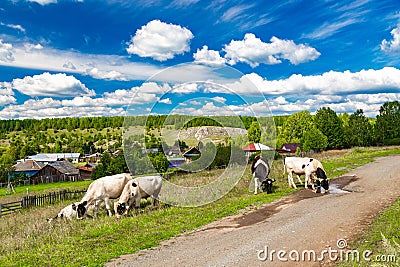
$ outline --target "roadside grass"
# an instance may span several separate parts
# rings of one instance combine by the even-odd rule
[[[382,213],[377,218],[367,229],[364,234],[360,234],[353,242],[349,243],[352,250],[357,250],[360,254],[360,261],[352,261],[340,263],[340,266],[400,266],[400,200],[394,203],[394,204],[382,211]],[[372,252],[365,260],[362,253],[368,250]]]
[[[276,179],[274,194],[261,193],[255,196],[252,192],[253,188],[248,189],[252,178],[248,166],[242,178],[234,188],[225,196],[217,201],[200,207],[188,208],[169,206],[161,204],[160,209],[150,210],[149,202],[143,202],[144,206],[142,213],[137,216],[131,215],[118,220],[102,214],[95,220],[89,219],[77,221],[56,221],[51,224],[47,223],[46,218],[54,217],[60,209],[70,203],[61,203],[51,206],[22,210],[10,215],[0,217],[0,262],[2,266],[99,266],[120,255],[134,253],[142,249],[157,246],[162,241],[181,234],[186,234],[199,227],[226,216],[243,213],[278,199],[295,191],[287,187],[287,181],[282,176],[282,159],[273,162],[270,176]],[[332,155],[327,157],[324,153],[315,156],[324,158],[323,163],[330,179],[351,169],[372,161],[374,157],[400,153],[399,147],[378,150],[372,149],[357,149],[344,152],[342,156]],[[201,178],[201,172],[194,175],[187,175],[173,178],[186,180],[182,184],[190,184]],[[204,175],[207,182],[210,177],[220,175],[220,169]]]

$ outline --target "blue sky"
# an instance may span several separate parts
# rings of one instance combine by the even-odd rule
[[[353,1],[222,1],[176,0],[172,1],[152,0],[2,0],[0,4],[0,118],[5,119],[79,116],[103,116],[124,115],[128,107],[129,114],[172,113],[199,115],[253,115],[260,116],[289,114],[303,110],[314,112],[322,107],[330,107],[339,113],[363,109],[366,115],[374,118],[383,102],[398,100],[400,95],[400,3],[396,1],[357,0]]]

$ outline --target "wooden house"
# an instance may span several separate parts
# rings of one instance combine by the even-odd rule
[[[93,171],[96,167],[96,165],[92,163],[86,163],[86,164],[78,168],[79,170],[80,178],[83,180],[89,180],[91,179],[91,175]]]
[[[190,162],[192,158],[197,157],[201,155],[201,153],[198,148],[194,147],[192,147],[192,148],[188,150],[188,151],[183,154],[183,156],[185,159],[186,163],[189,163]]]
[[[31,183],[35,184],[42,183],[47,183],[67,181],[76,181],[81,180],[79,170],[72,165],[68,160],[58,160],[60,161],[51,162],[47,164],[34,175],[30,177]]]

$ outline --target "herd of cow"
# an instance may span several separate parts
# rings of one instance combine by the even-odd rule
[[[104,202],[109,216],[113,215],[110,205],[110,199],[118,199],[114,204],[114,213],[117,218],[123,215],[127,215],[133,204],[137,214],[140,207],[141,199],[151,197],[152,201],[152,207],[158,206],[158,199],[162,184],[162,178],[160,175],[146,176],[133,178],[127,173],[113,175],[100,178],[92,182],[81,201],[69,205],[64,208],[53,218],[47,219],[50,222],[55,219],[60,218],[72,219],[73,218],[82,219],[86,216],[91,217],[87,212],[89,208],[93,209],[93,214],[96,218],[100,204]],[[298,181],[302,184],[300,175],[305,175],[305,180],[304,184],[306,188],[310,185],[315,192],[320,193],[322,187],[327,193],[329,189],[329,183],[324,169],[320,161],[312,158],[290,157],[286,157],[284,161],[284,170],[283,174],[287,173],[289,186],[296,188],[293,178],[293,174],[296,174]],[[259,155],[255,157],[251,166],[251,170],[254,180],[254,195],[259,190],[262,192],[272,193],[272,185],[275,179],[269,178],[270,170],[270,166],[267,159]]]

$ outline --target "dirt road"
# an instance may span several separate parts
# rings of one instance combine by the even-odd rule
[[[339,250],[345,251],[350,248],[337,247],[337,241],[348,242],[368,225],[382,209],[400,197],[400,156],[391,156],[378,159],[374,162],[354,170],[342,177],[331,181],[331,185],[336,186],[348,192],[332,189],[330,194],[316,194],[304,189],[246,214],[229,217],[205,226],[188,235],[178,237],[170,240],[153,249],[144,250],[132,255],[125,255],[108,263],[107,266],[323,266],[330,263],[328,254],[324,254],[324,261],[314,261],[311,253],[311,261],[301,261],[304,250],[316,252],[316,258],[320,257],[323,250]],[[288,262],[279,261],[277,253],[280,250],[287,252],[280,257]],[[304,256],[308,259],[308,251]],[[294,262],[297,257],[300,261]],[[334,256],[339,254],[330,254]]]

